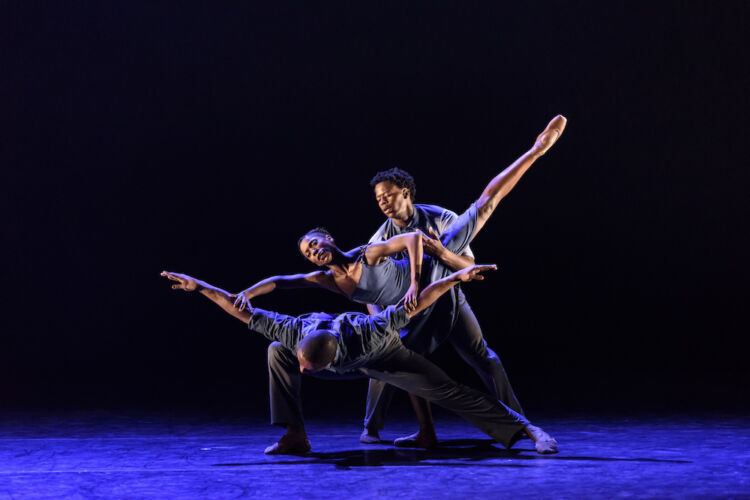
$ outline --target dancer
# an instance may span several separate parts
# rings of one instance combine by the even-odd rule
[[[360,254],[370,248],[366,245],[347,252],[340,250],[330,233],[321,228],[316,228],[302,237],[299,242],[300,251],[310,261],[329,270],[288,276],[277,276],[262,281],[238,294],[235,304],[241,311],[250,299],[270,292],[277,288],[321,287],[340,293],[357,302],[383,307],[397,303],[415,283],[406,278],[407,262],[387,258],[376,261],[362,259]],[[513,188],[521,177],[536,160],[548,151],[561,135],[566,125],[566,119],[558,114],[538,137],[533,147],[490,181],[478,199],[466,212],[456,219],[436,239],[425,238],[429,252],[440,259],[439,263],[425,259],[429,263],[425,276],[428,283],[444,277],[447,273],[471,262],[461,255],[467,251],[468,245],[484,225],[499,203]],[[434,305],[411,322],[403,339],[405,344],[420,353],[431,353],[449,334],[458,317],[469,325],[470,334],[456,337],[455,347],[462,342],[473,342],[472,347],[459,348],[462,357],[477,369],[488,388],[503,402],[521,414],[521,407],[514,395],[498,357],[487,348],[475,318],[468,305],[457,308],[463,299],[452,291],[454,307],[446,314],[432,316]],[[361,442],[379,442],[378,430],[383,427],[385,410],[390,399],[388,390],[383,396],[383,383],[373,382],[369,393],[365,428],[360,438]],[[394,219],[409,219],[409,199],[412,195],[407,188],[383,190],[388,184],[376,183],[381,189],[375,193],[385,214]],[[429,408],[425,403],[413,399],[420,424],[420,432],[397,441],[398,445],[426,447],[434,445],[437,441]],[[416,229],[431,231],[428,223],[416,225]],[[414,218],[420,211],[413,211],[410,216]],[[414,232],[401,235],[413,237]]]
[[[254,308],[248,303],[243,311],[234,307],[228,292],[186,275],[164,271],[160,274],[174,282],[172,288],[187,291],[197,291],[218,305],[226,312],[247,324],[249,329],[256,331],[273,341],[272,348],[282,347],[293,354],[281,369],[271,373],[272,423],[286,427],[286,433],[279,441],[265,450],[266,454],[301,454],[310,450],[301,412],[300,374],[324,370],[340,373],[358,370],[366,376],[383,380],[453,411],[468,420],[507,448],[511,447],[524,431],[533,438],[538,453],[557,453],[557,442],[539,427],[531,425],[527,419],[490,396],[455,382],[433,363],[403,346],[398,333],[411,317],[421,312],[457,283],[483,279],[481,273],[497,267],[493,265],[475,265],[436,281],[423,290],[412,308],[390,306],[375,316],[354,312],[335,315],[315,313],[294,317]]]
[[[513,391],[502,364],[496,353],[488,347],[479,324],[460,287],[455,287],[439,300],[430,316],[429,324],[420,329],[413,329],[401,339],[407,347],[423,355],[431,353],[444,341],[449,341],[456,351],[477,373],[490,394],[517,412],[524,413]],[[454,212],[434,205],[415,204],[416,185],[413,178],[409,173],[398,168],[376,173],[370,182],[380,209],[388,218],[369,240],[373,243],[383,241],[403,233],[418,231],[423,234],[424,252],[450,268],[463,267],[474,263],[474,256],[468,245],[460,256],[443,246],[439,238],[458,217]],[[369,385],[364,429],[360,437],[362,443],[371,444],[380,443],[379,431],[384,427],[385,415],[394,391],[393,387],[371,378]],[[420,428],[416,433],[394,440],[395,446],[426,448],[435,446],[438,441],[429,404],[423,399],[410,395]],[[368,304],[368,309],[372,315],[384,309],[376,304]],[[398,258],[408,258],[405,254]]]

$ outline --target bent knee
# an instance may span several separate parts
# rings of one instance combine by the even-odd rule
[[[281,343],[277,341],[271,343],[268,347],[267,353],[269,361],[280,358],[280,357],[288,355],[291,351]]]

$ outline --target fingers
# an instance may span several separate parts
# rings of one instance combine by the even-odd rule
[[[493,264],[489,264],[491,265],[476,265],[474,268],[475,271],[482,272],[492,270],[497,270],[497,265]]]
[[[432,227],[429,227],[428,230],[430,234],[433,238],[437,239],[439,238],[437,234],[434,231]]]

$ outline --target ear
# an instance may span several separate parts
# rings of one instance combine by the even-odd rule
[[[409,198],[409,190],[407,188],[403,188],[402,190],[403,196],[405,199]]]

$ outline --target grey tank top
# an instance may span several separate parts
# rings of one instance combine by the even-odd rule
[[[350,297],[353,301],[364,304],[375,304],[383,307],[396,304],[406,293],[411,283],[410,261],[387,258],[379,264],[372,266],[367,264],[364,255],[367,245],[360,248],[360,260],[362,264],[362,271],[360,279],[355,290]]]

